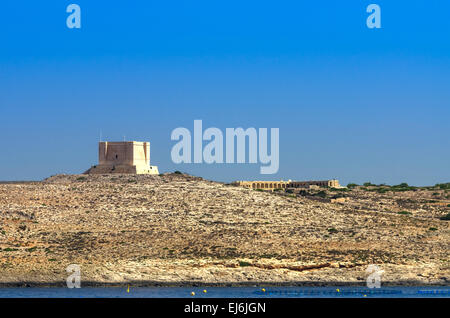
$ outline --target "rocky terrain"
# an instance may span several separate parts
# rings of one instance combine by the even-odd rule
[[[368,264],[377,264],[383,271],[382,284],[450,285],[449,221],[444,218],[450,211],[449,189],[443,188],[392,188],[370,185],[340,190],[327,189],[293,193],[273,193],[251,190],[180,174],[166,174],[161,176],[127,175],[57,175],[41,182],[0,183],[0,284],[21,286],[37,284],[64,285],[68,274],[65,270],[69,264],[80,264],[82,285],[111,284],[157,285],[300,284],[366,284]],[[346,197],[345,202],[330,202],[335,197]]]

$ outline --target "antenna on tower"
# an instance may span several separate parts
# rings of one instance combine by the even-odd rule
[[[100,143],[102,140],[102,130],[100,130]]]
[[[125,134],[123,137],[123,141],[127,140],[126,139],[125,136],[126,138]]]

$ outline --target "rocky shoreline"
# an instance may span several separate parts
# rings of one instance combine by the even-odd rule
[[[188,287],[367,287],[367,285],[363,283],[347,282],[292,282],[267,282],[263,281],[257,282],[242,282],[220,283],[210,283],[187,281],[171,283],[156,281],[131,281],[124,283],[101,283],[93,281],[82,281],[81,288],[142,288],[165,287],[175,288]],[[22,282],[20,283],[0,283],[0,288],[67,288],[66,282],[53,283],[43,282]],[[394,282],[387,281],[382,283],[382,287],[450,287],[450,284],[443,284],[438,282],[432,283],[425,283],[417,279],[416,281]]]

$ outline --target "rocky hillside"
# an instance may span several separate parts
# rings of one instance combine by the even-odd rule
[[[67,276],[66,267],[70,264],[80,264],[82,272],[82,284],[130,283],[135,284],[258,284],[262,283],[307,284],[341,284],[346,283],[365,284],[368,264],[376,264],[383,269],[382,282],[392,284],[434,284],[449,285],[450,269],[450,239],[449,222],[443,218],[449,211],[448,190],[425,189],[407,189],[403,191],[382,191],[369,186],[339,191],[334,190],[312,191],[299,194],[267,193],[209,181],[181,174],[168,174],[159,176],[131,175],[57,175],[41,182],[0,184],[0,284],[64,284]],[[346,197],[348,201],[331,203],[327,198]]]

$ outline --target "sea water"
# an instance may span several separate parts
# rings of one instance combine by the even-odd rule
[[[146,288],[142,287],[130,287],[128,288],[119,287],[97,288],[86,287],[69,289],[70,288],[0,288],[0,298],[110,298],[190,298],[194,299],[199,298],[360,298],[364,297],[371,298],[450,298],[450,286],[442,287],[385,287],[372,289],[365,287],[268,287],[261,286],[259,287],[150,287]]]

